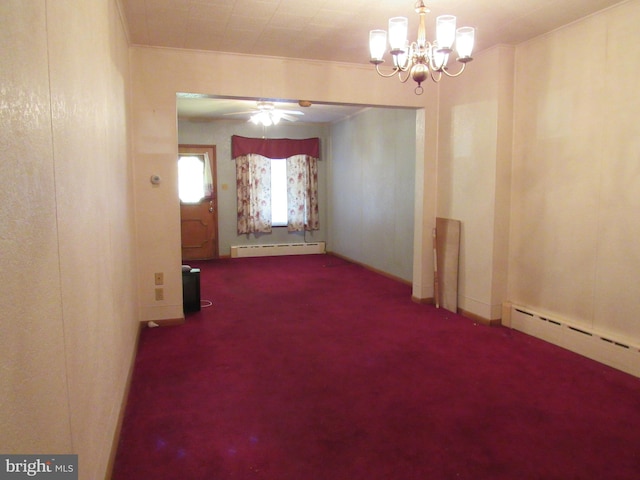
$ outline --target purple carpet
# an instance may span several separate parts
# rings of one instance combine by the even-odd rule
[[[410,287],[329,255],[306,256],[233,259],[191,263],[201,269],[202,300],[213,304],[187,316],[186,325],[143,330],[129,398],[112,479],[261,479],[284,480],[539,479],[640,479],[640,380],[514,330],[485,327],[441,309],[412,302]]]

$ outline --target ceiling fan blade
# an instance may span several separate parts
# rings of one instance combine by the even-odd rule
[[[284,110],[276,109],[280,112],[284,114],[295,115],[304,115],[304,112],[291,110]]]
[[[236,115],[240,115],[253,114],[258,112],[258,110],[253,110],[249,111],[236,112],[226,113],[222,114],[225,116]]]
[[[299,120],[299,119],[293,116],[286,114],[282,114],[281,117],[283,119],[291,122],[295,122]]]

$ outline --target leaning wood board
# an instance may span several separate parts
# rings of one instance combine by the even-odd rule
[[[436,281],[438,286],[437,293],[436,304],[447,310],[457,313],[459,249],[461,221],[443,218],[438,217],[436,220],[435,248],[436,252]]]

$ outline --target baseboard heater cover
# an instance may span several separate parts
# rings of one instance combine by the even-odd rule
[[[515,329],[562,347],[589,358],[640,378],[640,347],[609,335],[596,332],[582,326],[573,325],[562,319],[540,314],[526,307],[511,305],[511,327]]]
[[[231,247],[231,258],[274,256],[316,254],[325,254],[325,242],[308,242],[306,243],[294,243],[280,244],[258,245],[243,245]]]

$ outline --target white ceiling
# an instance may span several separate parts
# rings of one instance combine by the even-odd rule
[[[177,94],[177,104],[178,118],[194,121],[208,121],[213,119],[240,120],[244,121],[248,120],[251,114],[246,112],[258,111],[256,99],[223,98],[197,94]],[[267,100],[274,103],[274,107],[280,110],[292,110],[302,112],[303,115],[294,117],[297,123],[331,123],[346,118],[367,107],[360,105],[346,105],[314,103],[309,107],[301,107],[297,101],[289,101],[277,99],[258,99],[262,101]]]
[[[375,28],[386,29],[388,18],[394,16],[408,16],[410,36],[417,34],[418,16],[413,11],[415,0],[120,0],[127,20],[131,44],[138,45],[219,51],[271,56],[368,64],[368,31]],[[427,18],[427,38],[434,38],[433,25],[438,14],[449,13],[457,16],[459,25],[469,25],[476,28],[476,53],[497,44],[518,44],[620,2],[620,0],[432,0],[426,2],[431,11]],[[311,112],[319,109],[315,105],[306,111],[305,121],[312,121]],[[199,103],[190,99],[183,108],[194,108]],[[203,115],[202,111],[193,113],[183,109],[182,116]],[[351,115],[353,107],[348,107],[344,114]],[[237,109],[246,109],[246,104],[238,104]],[[285,108],[291,109],[297,105],[288,104]],[[213,107],[217,102],[209,102]]]

